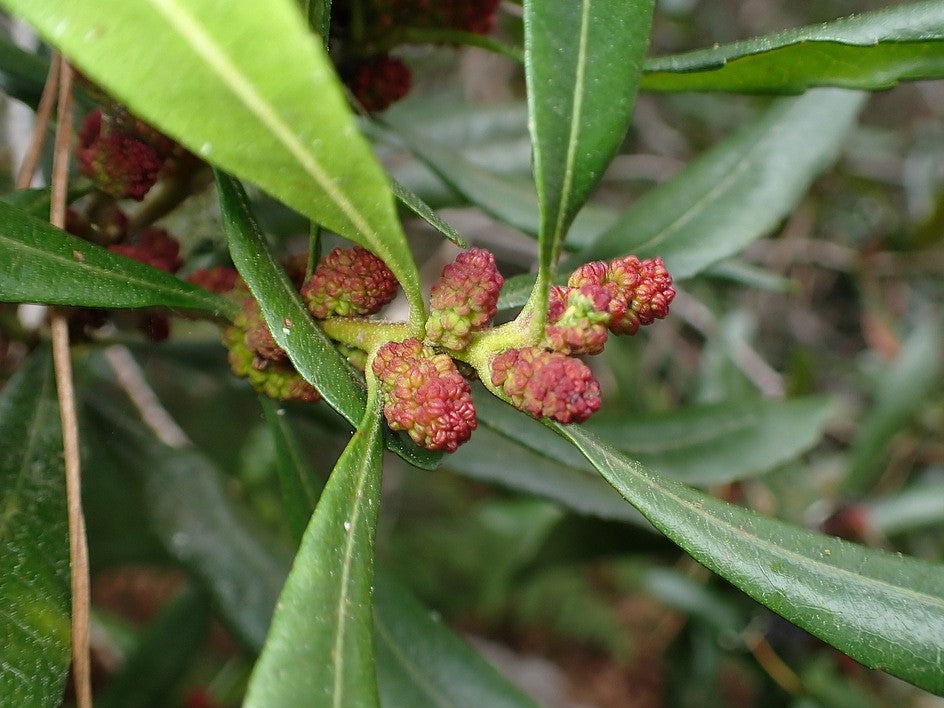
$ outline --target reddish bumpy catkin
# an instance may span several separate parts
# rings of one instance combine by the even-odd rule
[[[381,111],[407,95],[412,87],[412,74],[408,66],[398,58],[385,54],[360,62],[346,73],[346,83],[357,100],[365,110],[372,113]]]
[[[612,298],[609,292],[601,286],[587,284],[577,288],[555,286],[551,289],[544,343],[546,347],[563,354],[596,354],[602,351],[608,337],[607,326],[612,316],[609,308]]]
[[[142,231],[136,243],[113,244],[108,247],[110,251],[117,253],[170,273],[175,273],[184,264],[180,254],[180,243],[165,230],[157,228],[149,228]]]
[[[384,415],[392,430],[405,430],[418,445],[430,450],[454,451],[470,437],[477,424],[469,383],[459,373],[450,357],[436,353],[416,339],[409,339],[402,342],[392,342],[380,347],[373,362],[372,371],[377,377],[385,396]]]
[[[454,262],[444,266],[440,279],[431,288],[431,312],[426,324],[426,338],[431,343],[453,351],[461,351],[468,346],[472,332],[482,329],[496,313],[498,296],[504,281],[496,266],[493,254],[485,249],[474,248],[458,255]]]
[[[579,360],[556,352],[550,352],[537,347],[507,350],[494,359],[491,365],[491,381],[515,407],[536,418],[547,417],[561,423],[581,422],[597,411],[601,403],[599,385],[586,365]]]
[[[129,198],[141,201],[158,178],[165,160],[154,147],[132,135],[116,130],[111,130],[104,124],[101,111],[97,110],[88,115],[79,133],[79,142],[76,153],[82,172],[93,180],[100,190],[117,198]]]
[[[268,362],[260,369],[258,354],[249,348],[246,343],[246,332],[238,326],[231,326],[224,332],[223,341],[228,350],[228,359],[231,369],[235,375],[248,379],[254,389],[272,398],[288,401],[313,402],[320,400],[320,395],[317,390],[301,377],[288,361]]]
[[[314,318],[323,319],[334,316],[362,316],[374,314],[395,297],[397,289],[397,280],[381,259],[359,246],[348,249],[336,248],[319,262],[314,272],[301,289],[301,294]]]
[[[610,308],[611,313],[610,330],[618,334],[635,334],[640,326],[650,324],[656,319],[663,318],[668,314],[669,306],[676,294],[672,286],[672,279],[661,258],[641,260],[632,255],[614,259],[608,263],[600,261],[585,264],[574,271],[567,284],[572,287],[591,285],[602,286],[608,290],[612,297]]]

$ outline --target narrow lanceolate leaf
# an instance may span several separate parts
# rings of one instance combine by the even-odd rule
[[[379,706],[374,670],[372,624],[373,543],[380,500],[383,439],[379,400],[370,400],[363,422],[339,459],[314,512],[277,605],[265,646],[251,676],[245,702],[245,706]]]
[[[571,222],[597,184],[623,138],[629,122],[648,39],[653,7],[653,0],[580,0],[573,2],[524,1],[525,62],[534,170],[540,209],[540,266],[545,271],[553,266]]]
[[[374,641],[377,654],[377,679],[383,706],[426,706],[446,708],[478,708],[484,706],[491,708],[532,707],[536,704],[512,685],[467,644],[439,622],[404,588],[389,575],[378,568],[375,598]]]
[[[397,199],[417,215],[438,231],[446,238],[460,248],[467,248],[470,246],[457,231],[434,211],[430,206],[411,190],[395,180],[391,180],[391,186]]]
[[[66,233],[5,203],[0,201],[0,298],[1,302],[31,302],[89,307],[130,308],[161,306],[202,310],[222,316],[232,315],[234,305],[224,298],[183,281],[170,274],[117,254]]]
[[[944,567],[868,548],[806,530],[721,501],[660,476],[625,457],[578,426],[557,426],[558,431],[577,446],[603,477],[659,529],[701,563],[782,616],[869,667],[881,669],[932,692],[944,695]]]
[[[574,267],[582,262],[632,253],[641,257],[662,256],[670,273],[677,279],[691,278],[712,264],[736,254],[753,241],[774,229],[792,210],[806,192],[814,178],[834,161],[864,102],[865,94],[837,89],[819,89],[800,97],[780,100],[757,120],[695,160],[673,179],[648,193],[625,212],[619,221],[567,264]]]
[[[874,90],[890,88],[900,81],[944,77],[944,6],[936,0],[907,4],[824,23],[682,54],[651,59],[646,62],[642,79],[642,89],[661,91],[727,91],[757,93],[799,93],[817,85]]]
[[[212,0],[2,0],[2,6],[26,20],[89,76],[142,117],[200,156],[242,178],[250,180],[310,219],[363,245],[386,261],[403,286],[414,309],[423,312],[417,272],[395,212],[392,194],[386,178],[356,124],[322,43],[312,36],[294,0],[273,0],[263,3],[222,3]]]
[[[60,706],[70,655],[69,551],[61,435],[51,360],[47,351],[36,352],[7,384],[0,396],[0,608],[0,705]]]
[[[330,340],[312,320],[297,291],[272,254],[253,216],[248,198],[239,181],[217,171],[217,180],[224,225],[233,261],[253,295],[258,301],[266,322],[279,346],[285,350],[299,373],[317,388],[326,401],[354,426],[362,419],[364,412],[365,389],[357,374],[339,353]],[[398,437],[390,435],[390,447],[411,463],[421,467],[434,468],[441,456],[420,449]]]

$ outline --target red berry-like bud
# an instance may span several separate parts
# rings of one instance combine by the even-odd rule
[[[426,324],[427,341],[453,351],[461,351],[467,347],[473,331],[481,329],[496,314],[498,296],[504,281],[496,266],[493,254],[485,249],[474,248],[460,254],[453,263],[448,264],[444,267],[440,278],[431,290],[431,312]]]
[[[372,365],[372,372],[377,376],[385,395],[384,415],[392,430],[405,430],[417,444],[427,449],[453,452],[470,437],[477,424],[469,383],[461,375],[450,357],[436,353],[416,339],[409,339],[402,342],[390,342],[379,349]]]
[[[288,361],[271,362],[259,369],[259,357],[247,346],[245,332],[240,326],[233,326],[224,331],[223,341],[228,350],[228,358],[233,374],[243,378],[247,378],[254,389],[272,398],[288,401],[315,402],[321,398],[317,390],[301,377]]]
[[[100,111],[94,111],[86,119],[79,133],[79,145],[76,152],[82,172],[94,180],[100,190],[117,198],[130,198],[140,201],[155,183],[165,161],[152,146],[131,135],[115,131],[106,131]]]
[[[206,290],[219,294],[224,294],[230,292],[240,286],[242,282],[238,273],[233,267],[219,265],[208,268],[197,269],[186,276],[187,281]]]
[[[602,286],[586,284],[578,288],[555,286],[551,289],[545,338],[545,346],[563,354],[596,354],[602,351],[608,337],[607,326],[611,319],[609,308],[612,298],[608,290]]]
[[[511,349],[496,357],[491,364],[491,381],[515,407],[536,418],[547,417],[561,423],[581,422],[586,419],[600,407],[601,402],[599,385],[586,365],[578,359],[536,347],[520,349]]]
[[[412,75],[408,66],[400,59],[387,55],[381,55],[358,64],[347,77],[346,81],[356,99],[368,112],[379,112],[407,95],[412,87]]]
[[[234,323],[244,334],[244,340],[247,347],[257,358],[255,366],[260,369],[265,368],[267,362],[280,361],[287,358],[286,352],[277,344],[268,327],[261,312],[258,302],[253,297],[248,297],[243,300],[242,311],[234,318]]]
[[[335,248],[331,253],[320,261],[311,277],[302,287],[301,294],[313,316],[319,319],[325,319],[332,316],[363,316],[375,313],[395,297],[398,284],[393,274],[381,259],[358,245],[350,249]]]
[[[150,228],[141,232],[138,242],[133,244],[115,244],[107,247],[111,251],[147,264],[170,273],[174,273],[182,266],[183,262],[180,256],[180,243],[164,229]]]
[[[610,325],[611,330],[619,334],[635,334],[641,325],[648,325],[658,318],[664,318],[668,313],[669,305],[675,296],[675,291],[672,287],[672,280],[661,258],[654,258],[641,261],[633,255],[615,259],[609,264],[608,281],[616,284],[620,297],[626,304],[626,312],[622,318],[614,318]]]

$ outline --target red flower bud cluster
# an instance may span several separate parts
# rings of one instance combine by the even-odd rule
[[[336,316],[362,316],[374,314],[395,297],[398,285],[395,277],[382,260],[365,249],[355,245],[352,249],[337,248],[320,261],[311,277],[301,288],[301,294],[313,316],[320,319]]]
[[[402,342],[391,342],[378,349],[371,371],[377,376],[385,396],[384,415],[392,430],[405,430],[417,444],[430,450],[442,450],[452,452],[470,437],[477,424],[469,383],[464,379],[449,356],[436,353],[416,339],[408,339]]]
[[[228,360],[234,374],[243,378],[247,378],[254,389],[274,399],[290,401],[313,402],[320,400],[320,396],[317,390],[301,377],[288,361],[273,361],[261,360],[258,354],[247,345],[246,331],[239,325],[227,328],[224,333],[223,341],[228,350]]]
[[[491,384],[499,389],[515,407],[536,418],[546,417],[561,423],[581,422],[586,419],[600,407],[601,402],[599,385],[586,365],[578,359],[556,352],[550,352],[538,347],[506,350],[491,362]]]
[[[545,335],[545,347],[564,354],[596,354],[602,351],[608,337],[607,326],[611,319],[610,306],[613,299],[609,291],[602,287],[588,284],[578,287],[567,287],[555,286],[551,289]]]
[[[79,133],[79,142],[76,153],[82,172],[93,180],[100,190],[116,198],[129,198],[141,201],[155,183],[164,165],[165,158],[154,146],[132,133],[126,132],[104,121],[101,111],[97,109],[87,116]]]
[[[429,343],[454,351],[461,351],[467,347],[473,331],[481,330],[496,313],[498,296],[504,281],[496,266],[493,254],[485,249],[474,248],[460,254],[453,262],[444,267],[440,278],[431,289],[431,311],[426,324],[426,338]]]
[[[381,25],[387,28],[406,27],[454,29],[485,35],[493,29],[496,12],[500,3],[499,0],[479,0],[473,3],[466,0],[382,0],[377,3]]]
[[[608,309],[611,316],[608,325],[611,331],[618,334],[635,334],[640,326],[651,324],[656,318],[663,318],[668,314],[669,306],[675,295],[671,278],[661,258],[641,260],[632,255],[614,259],[608,263],[600,261],[592,262],[579,267],[570,277],[568,285],[573,288],[588,286],[602,287],[612,296]]]
[[[219,265],[208,268],[197,269],[186,276],[187,281],[208,291],[219,294],[225,294],[242,287],[242,281],[238,273],[233,267]]]
[[[345,72],[345,81],[354,96],[364,109],[372,113],[381,111],[407,95],[412,87],[412,74],[409,68],[402,60],[387,54],[383,54],[359,62],[349,67]]]

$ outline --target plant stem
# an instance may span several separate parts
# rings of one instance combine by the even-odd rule
[[[361,349],[371,355],[384,344],[393,341],[403,341],[411,336],[410,326],[404,323],[395,323],[380,321],[373,321],[356,318],[335,317],[318,322],[326,334],[333,339],[343,344]]]
[[[84,518],[81,499],[81,475],[78,424],[71,366],[68,326],[65,315],[58,311],[53,311],[51,325],[54,365],[63,437],[70,550],[72,602],[72,647],[76,702],[79,708],[90,708],[92,704],[90,669],[89,607],[90,601],[88,552]],[[60,67],[59,97],[51,192],[50,223],[63,229],[65,221],[73,116],[72,72],[64,57],[57,57]]]
[[[38,106],[33,130],[28,148],[16,180],[16,190],[27,189],[31,184],[36,171],[41,153],[45,143],[47,131],[56,99],[59,80],[60,65],[58,61],[53,60],[50,64],[46,82]]]

